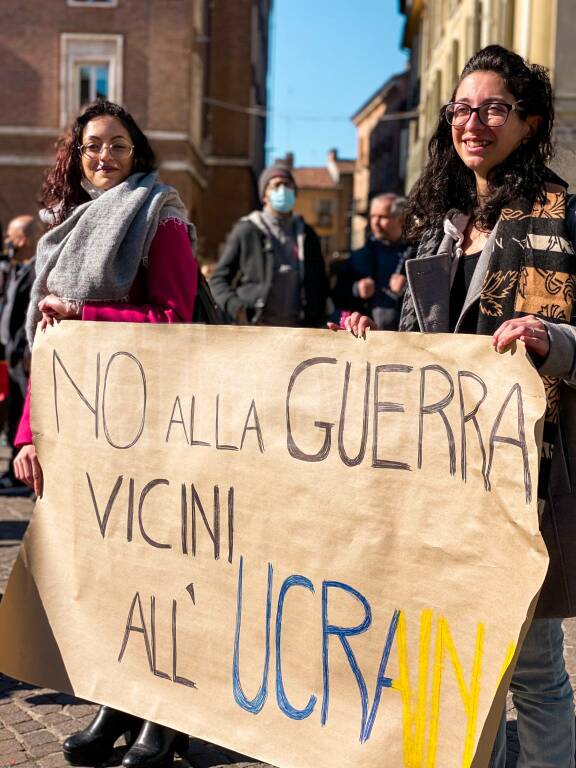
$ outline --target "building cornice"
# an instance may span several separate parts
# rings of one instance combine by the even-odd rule
[[[32,126],[22,126],[0,125],[0,135],[28,135],[51,136],[57,136],[61,133],[60,129],[54,127]],[[190,141],[189,133],[185,132],[165,130],[160,129],[158,130],[146,130],[145,133],[149,139],[168,141]]]
[[[59,129],[50,127],[30,126],[12,126],[0,125],[0,136],[5,135],[23,136],[24,135],[53,137],[57,137],[60,133]]]
[[[248,157],[224,156],[209,155],[205,159],[206,165],[211,166],[245,167],[252,167],[252,160]]]
[[[53,156],[37,155],[30,155],[4,154],[0,154],[0,166],[10,166],[29,167],[33,166],[42,167],[48,167],[54,164],[54,160]]]
[[[189,141],[191,136],[186,132],[173,131],[158,129],[160,130],[146,130],[145,134],[149,139],[167,141]]]
[[[189,162],[177,160],[169,160],[161,163],[160,166],[160,171],[164,170],[167,171],[188,173],[203,189],[206,189],[208,185],[205,177],[191,164]]]
[[[407,2],[403,2],[401,10],[406,16],[406,23],[401,43],[402,48],[410,48],[412,44],[412,39],[418,28],[423,9],[423,4],[422,0],[410,0]]]

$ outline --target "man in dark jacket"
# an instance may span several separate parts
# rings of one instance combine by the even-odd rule
[[[264,206],[262,211],[255,211],[240,220],[232,230],[210,282],[214,298],[224,312],[236,323],[295,327],[300,326],[313,327],[322,325],[325,320],[328,288],[325,266],[317,234],[293,211],[296,195],[296,185],[290,170],[281,164],[265,168],[259,179],[259,191]]]
[[[406,200],[394,194],[389,193],[376,196],[371,201],[369,215],[370,233],[364,247],[351,252],[349,257],[337,265],[332,296],[337,309],[347,311],[358,311],[371,317],[375,322],[379,330],[398,330],[401,299],[405,286],[404,261],[411,256],[411,250],[402,239],[402,233]]]
[[[38,219],[28,215],[15,217],[8,225],[5,243],[6,248],[11,255],[11,267],[8,275],[0,319],[0,342],[4,345],[9,378],[8,423],[8,440],[12,446],[18,425],[26,392],[30,368],[30,350],[26,339],[25,322],[31,289],[35,276],[35,254],[37,242],[42,233],[42,227]],[[14,477],[11,462],[10,469],[0,477],[0,495],[13,494],[29,494],[29,489]]]

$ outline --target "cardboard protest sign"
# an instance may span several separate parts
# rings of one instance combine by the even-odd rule
[[[33,430],[46,482],[0,609],[0,670],[14,677],[117,707],[286,768],[438,766],[486,765],[489,742],[504,700],[506,677],[529,607],[543,580],[548,562],[537,524],[538,433],[545,405],[541,380],[520,347],[515,354],[497,355],[486,337],[374,333],[365,341],[326,331],[65,322],[36,337],[33,372]]]

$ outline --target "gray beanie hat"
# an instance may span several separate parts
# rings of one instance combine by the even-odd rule
[[[258,186],[260,199],[262,200],[268,183],[274,178],[282,178],[291,183],[295,188],[296,186],[295,181],[290,169],[286,165],[275,164],[264,169],[259,177]]]

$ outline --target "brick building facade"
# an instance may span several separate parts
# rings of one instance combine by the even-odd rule
[[[402,193],[404,189],[408,129],[404,117],[406,113],[407,95],[410,73],[406,71],[392,76],[357,110],[351,118],[357,130],[357,157],[354,178],[354,214],[352,222],[352,247],[358,248],[364,245],[370,200],[378,194],[387,192]]]
[[[5,0],[0,28],[0,92],[3,96],[0,114],[0,221],[5,225],[13,215],[34,211],[44,171],[53,162],[55,141],[85,103],[101,94],[126,106],[149,137],[158,156],[162,180],[177,187],[199,231],[202,258],[214,260],[231,224],[257,203],[257,177],[264,163],[266,84],[268,60],[268,24],[272,0],[49,0]]]

